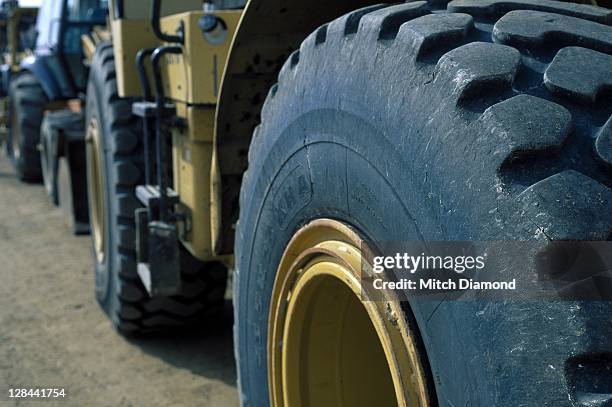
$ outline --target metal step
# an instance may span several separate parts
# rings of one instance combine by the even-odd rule
[[[136,190],[136,194],[137,198],[145,207],[150,208],[159,208],[160,191],[158,186],[144,185],[142,186],[137,186]],[[167,187],[166,192],[166,201],[168,206],[174,205],[179,203],[179,195],[173,190]]]
[[[141,102],[134,102],[132,106],[132,112],[135,116],[143,118],[153,118],[156,116],[157,106],[156,102],[139,101]],[[173,104],[167,103],[169,104],[165,104],[163,114],[167,117],[171,117],[175,115],[176,108]]]

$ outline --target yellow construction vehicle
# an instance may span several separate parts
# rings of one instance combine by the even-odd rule
[[[6,129],[5,154],[10,159],[18,179],[28,182],[43,181],[47,192],[52,201],[64,209],[65,217],[75,234],[86,234],[89,230],[85,169],[84,115],[82,109],[82,100],[87,82],[88,70],[84,63],[80,36],[99,37],[97,27],[107,25],[107,2],[99,0],[47,0],[41,3],[40,10],[32,8],[19,8],[16,1],[2,2],[4,11],[9,17],[8,32],[8,45],[2,68],[2,86],[4,98],[0,110]]]
[[[612,235],[612,125],[609,92],[612,81],[612,11],[601,7],[548,0],[461,0],[381,4],[369,0],[305,1],[290,0],[212,1],[110,0],[110,42],[84,40],[91,62],[86,108],[88,186],[97,298],[118,331],[130,335],[201,319],[223,304],[228,271],[232,269],[235,337],[241,399],[244,406],[521,405],[584,405],[612,399],[609,371],[600,367],[612,364],[610,303],[581,303],[574,301],[518,302],[402,301],[393,293],[375,294],[363,285],[360,276],[380,241],[565,240],[608,240]]]
[[[0,51],[2,54],[2,59],[0,67],[0,95],[2,108],[0,108],[0,146],[6,138],[7,134],[8,117],[6,116],[8,101],[7,97],[9,84],[11,77],[20,70],[20,62],[29,55],[33,47],[34,35],[34,27],[36,20],[38,9],[33,7],[20,7],[16,1],[3,1],[0,6]]]
[[[14,71],[18,70],[20,61],[24,58],[33,47],[34,31],[38,9],[33,7],[20,7],[16,1],[3,1],[0,6],[0,12],[2,16],[0,19],[0,27],[1,37],[0,44],[2,48],[3,58],[3,64],[9,65]]]

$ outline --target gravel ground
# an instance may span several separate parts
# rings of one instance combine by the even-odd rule
[[[61,212],[49,202],[41,185],[22,185],[15,178],[6,158],[2,157],[0,162],[0,319],[0,405],[139,406],[234,406],[238,404],[231,332],[231,309],[229,303],[222,318],[198,329],[143,339],[126,339],[115,332],[95,301],[93,291],[93,279],[89,237],[74,237],[64,223]],[[33,402],[8,400],[8,387],[54,387],[66,389],[67,399],[55,402]]]

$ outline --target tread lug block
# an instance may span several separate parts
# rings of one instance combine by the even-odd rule
[[[116,179],[119,186],[132,186],[137,185],[141,177],[141,170],[133,164],[127,161],[125,162],[120,162],[116,163],[114,168],[115,174]]]
[[[327,31],[328,27],[327,24],[322,26],[316,31],[315,36],[315,45],[319,45],[324,43],[326,41],[327,35]]]
[[[117,229],[117,239],[119,246],[124,248],[127,250],[133,250],[134,241],[136,236],[134,228],[130,226],[119,225]]]
[[[386,7],[386,4],[377,4],[359,9],[340,17],[329,24],[328,31],[328,37],[332,34],[337,34],[340,36],[347,36],[358,33],[361,19],[367,14]]]
[[[314,48],[326,42],[327,36],[328,24],[326,24],[321,26],[315,31],[308,36],[302,43],[300,47],[300,52],[304,53],[306,49]]]
[[[377,32],[377,40],[392,40],[396,38],[401,25],[408,21],[424,15],[429,14],[429,7],[427,1],[417,1],[408,3],[395,5],[374,11],[364,16],[359,23],[359,31]]]
[[[568,170],[545,179],[533,185],[527,189],[518,197],[524,217],[536,225],[540,232],[552,240],[607,240],[612,230],[612,190],[600,183],[582,174],[572,170]]]
[[[118,131],[117,137],[111,140],[112,146],[111,146],[113,153],[118,154],[128,154],[134,151],[134,149],[138,146],[139,140],[137,136],[133,132],[123,129]]]
[[[610,118],[600,131],[595,144],[596,152],[600,159],[610,167],[612,167],[612,118]]]
[[[584,48],[576,47],[567,47],[559,51],[545,72],[544,77],[544,82],[547,88],[555,95],[578,100],[585,103],[595,103],[597,99],[612,90],[612,55],[610,55]]]
[[[569,111],[556,103],[528,95],[519,95],[489,107],[481,116],[480,121],[485,130],[482,134],[482,142],[487,144],[487,148],[492,156],[496,157],[495,162],[498,170],[503,166],[518,159],[522,156],[540,152],[559,150],[564,143],[572,129],[572,117]]]
[[[183,298],[190,300],[196,300],[204,298],[208,298],[210,299],[223,297],[224,292],[225,291],[223,287],[210,288],[210,285],[203,281],[199,281],[201,282],[192,283],[183,287]],[[221,289],[223,292],[219,292]]]
[[[130,279],[135,281],[139,278],[136,271],[137,266],[135,260],[133,256],[128,256],[123,254],[118,257],[118,261],[119,275],[122,279]]]
[[[207,295],[215,290],[214,289],[210,290],[208,283],[205,281],[197,281],[195,282],[191,282],[183,287],[182,298],[190,300],[197,300],[198,298],[202,298],[202,294]]]
[[[290,56],[289,60],[291,69],[295,68],[299,62],[300,58],[300,52],[299,50],[295,50]]]
[[[109,111],[110,114],[108,118],[107,118],[113,127],[119,130],[121,125],[122,126],[133,121],[132,110],[132,104],[124,100],[119,99],[118,95],[119,94],[115,93],[109,96],[109,100],[114,103]],[[114,79],[113,82],[117,82]],[[113,86],[117,86],[116,84]]]
[[[470,15],[456,13],[458,14],[435,14],[422,16],[401,25],[396,39],[401,42],[411,44],[414,51],[414,56],[418,59],[426,54],[434,51],[449,50],[464,43],[468,34],[474,27],[473,19]]]
[[[134,307],[128,306],[126,306],[121,309],[120,313],[120,317],[123,319],[128,320],[137,320],[143,317],[143,313],[141,311]]]
[[[133,195],[129,194],[120,194],[118,196],[117,203],[118,211],[120,215],[125,216],[132,217],[137,209],[141,207],[140,203]]]
[[[189,304],[184,304],[170,298],[162,298],[151,299],[145,306],[146,311],[153,313],[160,312],[164,312],[174,314],[178,316],[183,318],[187,318],[195,316],[199,311]]]
[[[143,300],[146,298],[146,294],[143,288],[137,283],[128,282],[121,279],[118,283],[118,294],[121,299],[126,301],[135,303]]]
[[[575,4],[549,0],[454,0],[448,4],[447,11],[469,13],[477,17],[500,18],[505,14],[516,9],[531,10],[549,12],[576,17],[605,24],[612,24],[612,11],[599,7],[588,5]]]
[[[295,69],[299,62],[300,52],[299,50],[294,50],[291,54],[281,69],[279,73],[278,79],[279,83],[283,83],[286,86],[290,86],[290,76],[295,73]]]
[[[500,93],[512,87],[521,58],[520,53],[516,50],[505,45],[478,42],[474,42],[460,47],[447,53],[441,58],[436,67],[436,82],[447,88],[450,82],[450,88],[459,103],[473,97],[479,97],[488,90],[493,89]]]
[[[567,46],[579,46],[607,53],[612,53],[612,27],[594,22],[568,16],[557,14],[534,11],[526,11],[522,10],[509,12],[494,25],[493,36],[496,41],[501,43],[520,47],[535,48],[553,47],[560,48]]]
[[[272,85],[269,91],[268,96],[269,99],[273,99],[278,91],[278,84],[273,84],[275,85]]]
[[[177,327],[183,325],[182,321],[167,316],[159,315],[155,315],[157,316],[150,317],[143,320],[142,323],[143,326],[149,328],[156,328],[161,326],[169,328],[170,327]]]

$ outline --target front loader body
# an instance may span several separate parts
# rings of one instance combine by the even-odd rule
[[[223,0],[202,7],[199,1],[160,2],[110,1],[113,48],[119,97],[134,101],[132,112],[143,121],[145,183],[137,188],[142,208],[135,210],[138,272],[150,295],[173,295],[178,288],[179,248],[201,261],[218,261],[238,268],[235,294],[238,356],[251,360],[238,360],[245,389],[254,394],[266,388],[265,379],[245,377],[245,373],[270,368],[271,393],[288,391],[283,384],[280,347],[291,324],[284,313],[293,300],[290,285],[308,275],[307,259],[320,249],[324,263],[336,255],[342,267],[362,261],[370,251],[359,254],[362,234],[383,224],[393,230],[409,223],[384,218],[402,205],[380,201],[402,199],[391,184],[407,174],[404,167],[392,176],[363,158],[385,148],[391,167],[400,165],[406,157],[418,156],[418,141],[398,137],[392,143],[384,137],[418,131],[401,121],[414,116],[414,123],[443,111],[430,112],[429,102],[441,98],[451,114],[435,124],[442,134],[435,142],[449,147],[452,122],[487,114],[505,99],[520,103],[506,94],[487,99],[490,78],[482,79],[475,95],[464,93],[488,106],[475,107],[463,116],[464,100],[450,101],[454,91],[440,87],[455,67],[453,57],[475,71],[475,83],[488,73],[477,70],[507,68],[495,58],[468,65],[481,54],[469,52],[473,47],[509,53],[518,66],[524,56],[520,45],[498,43],[488,23],[513,12],[506,8],[519,8],[535,14],[545,12],[609,22],[609,16],[595,8],[539,0],[516,2],[455,0],[445,10],[446,2],[420,1],[389,5],[367,0],[340,1],[256,0],[223,8]],[[523,333],[515,325],[502,323],[505,318],[537,318],[554,312],[563,315],[556,330],[565,330],[576,309],[566,304],[531,304],[527,311],[514,304],[501,304],[494,317],[480,322],[479,313],[451,302],[438,309],[405,302],[397,309],[395,298],[364,320],[385,325],[384,334],[394,334],[398,318],[405,322],[397,342],[413,341],[416,355],[423,400],[435,399],[435,390],[459,402],[466,380],[443,362],[453,352],[457,366],[466,366],[445,336],[454,324],[472,325],[504,343],[486,345],[499,366],[516,364],[530,373],[514,377],[509,370],[491,396],[514,394],[529,388],[532,380],[551,383],[551,390],[537,396],[544,400],[578,394],[582,384],[570,371],[575,361],[584,359],[592,382],[605,379],[597,364],[611,361],[609,343],[596,347],[603,356],[590,349],[587,336],[567,340],[567,345],[542,349],[536,337],[549,335],[533,322],[525,323]],[[496,376],[494,364],[480,363],[482,377],[473,380],[474,389]],[[480,339],[459,330],[453,332],[475,353]],[[524,340],[530,343],[519,357],[503,353],[505,347]],[[605,305],[582,315],[579,324],[586,327],[603,312]],[[424,219],[430,212],[445,216],[442,198],[420,213]],[[439,85],[441,90],[425,99],[400,97],[417,92],[421,85],[424,93]],[[429,225],[426,232],[445,240],[448,230]],[[539,370],[538,363],[555,360],[554,372]],[[377,81],[360,84],[354,79],[365,72]],[[382,72],[403,77],[403,82],[387,83]],[[354,267],[340,273],[357,286]],[[335,199],[351,207],[348,214],[334,208]],[[382,145],[364,143],[365,134],[382,139]],[[604,328],[590,328],[590,335],[605,339]],[[278,150],[285,148],[282,162],[270,164]],[[507,82],[515,75],[503,73],[493,79]],[[376,97],[362,101],[361,87]],[[410,184],[402,193],[418,195]],[[356,76],[341,79],[343,68]],[[417,81],[430,68],[430,80]],[[426,207],[433,194],[417,202]],[[526,235],[501,234],[501,240]],[[427,318],[440,314],[438,326]],[[292,224],[288,223],[304,211],[304,217]],[[359,72],[354,60],[368,67]],[[267,128],[262,114],[275,124]],[[283,281],[283,270],[295,267]],[[410,55],[416,50],[434,56]],[[244,277],[248,273],[261,273],[256,278]],[[385,353],[396,346],[384,343]],[[330,295],[330,309],[338,296]],[[304,304],[304,314],[314,309]],[[423,183],[432,182],[426,172]],[[348,251],[357,257],[344,259]],[[422,45],[431,40],[432,50]],[[309,81],[322,88],[310,88]],[[282,167],[291,162],[293,170]]]
[[[37,32],[36,43],[30,56],[22,61],[20,69],[32,71],[41,84],[50,101],[59,101],[79,98],[79,94],[85,91],[87,76],[87,68],[83,63],[83,52],[81,44],[81,37],[90,33],[97,26],[105,26],[107,10],[105,4],[100,1],[83,1],[69,4],[66,0],[52,0],[44,2],[38,17],[36,28]]]
[[[173,143],[172,162],[164,164],[172,168],[174,188],[181,202],[177,209],[187,217],[179,226],[182,244],[200,260],[232,256],[235,226],[238,219],[238,194],[242,175],[246,168],[246,153],[266,95],[284,61],[308,33],[324,22],[349,10],[375,3],[371,1],[339,1],[329,5],[315,5],[313,14],[311,7],[296,1],[252,1],[243,9],[199,11],[201,1],[186,0],[162,3],[160,27],[163,33],[175,33],[182,29],[184,40],[180,53],[165,56],[162,61],[162,84],[165,97],[176,105],[176,117],[186,124],[185,128],[177,127],[171,130]],[[156,37],[151,26],[150,15],[152,2],[114,1],[110,7],[118,89],[121,97],[142,97],[143,89],[139,82],[136,54],[142,49],[154,49],[165,43]],[[205,18],[218,18],[221,28],[205,34],[202,28]],[[150,66],[146,66],[148,78],[153,81]],[[239,7],[242,2],[231,2],[232,7]]]
[[[2,90],[7,97],[2,110],[6,119],[7,135],[6,152],[12,161],[18,176],[22,181],[35,182],[44,181],[48,193],[54,203],[64,208],[68,222],[76,234],[85,234],[88,230],[87,202],[85,184],[84,135],[82,108],[88,75],[87,50],[93,48],[107,37],[104,30],[108,10],[105,0],[49,0],[42,3],[40,9],[24,8],[11,9],[7,31],[8,42],[2,72]]]
[[[117,75],[118,96],[140,100],[133,104],[133,113],[142,119],[144,152],[144,184],[137,188],[137,196],[144,209],[137,209],[136,226],[138,274],[151,297],[178,294],[181,290],[179,265],[181,258],[179,244],[198,260],[204,262],[218,261],[229,262],[231,258],[218,256],[214,250],[212,195],[215,185],[213,164],[214,150],[214,126],[216,107],[226,59],[241,16],[241,10],[198,11],[197,0],[159,4],[158,16],[154,23],[147,16],[155,2],[111,2],[111,27]],[[170,33],[180,33],[181,46],[167,39]],[[164,252],[170,261],[159,261],[158,252]]]
[[[380,4],[372,0],[340,0],[332,2],[304,2],[296,0],[250,0],[241,9],[209,12],[191,11],[201,9],[201,1],[185,0],[175,2],[163,1],[161,27],[164,33],[175,33],[183,27],[185,38],[181,53],[165,57],[163,64],[163,83],[165,96],[178,104],[184,103],[191,108],[213,111],[212,156],[215,162],[197,165],[211,169],[205,173],[194,173],[194,178],[183,173],[175,186],[193,196],[195,190],[199,197],[206,197],[206,207],[195,208],[193,203],[185,205],[194,217],[211,219],[204,223],[192,222],[189,234],[196,240],[183,242],[201,259],[211,255],[233,255],[236,224],[238,220],[238,199],[242,177],[247,167],[247,156],[253,132],[260,119],[260,113],[267,94],[274,83],[283,64],[306,36],[329,21],[349,11]],[[123,97],[141,97],[142,93],[134,60],[139,49],[156,47],[164,43],[152,33],[150,18],[151,2],[116,1],[111,10],[116,10],[123,3],[123,17],[111,19],[117,65],[119,93]],[[219,44],[212,43],[199,27],[199,21],[206,15],[217,16],[227,24],[227,32]],[[209,129],[189,129],[200,141],[209,137],[204,135]],[[226,2],[233,7],[240,7],[241,1]],[[174,158],[190,156],[174,152]],[[175,162],[170,167],[183,168]]]

